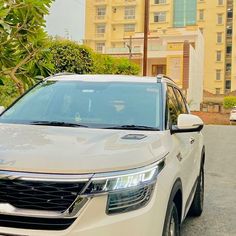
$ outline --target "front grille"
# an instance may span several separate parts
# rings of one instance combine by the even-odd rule
[[[45,230],[64,230],[68,228],[75,220],[76,219],[60,219],[40,218],[12,216],[4,215],[0,215],[0,226],[3,227],[15,228],[26,229]]]
[[[50,182],[44,181],[36,182],[38,181],[10,180],[6,180],[2,179],[0,182],[0,203],[8,203],[17,208],[24,209],[36,210],[53,211],[63,212],[68,209],[75,200],[85,186],[86,182]]]

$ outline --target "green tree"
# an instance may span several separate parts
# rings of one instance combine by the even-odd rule
[[[54,72],[56,73],[67,72],[79,74],[87,74],[92,72],[93,65],[92,50],[75,42],[69,40],[61,39],[55,39],[57,40],[52,40],[50,48],[50,50],[52,58],[52,63],[54,67]]]
[[[0,75],[11,79],[21,94],[30,86],[34,83],[34,77],[40,75],[44,76],[48,75],[53,67],[48,61],[48,57],[50,57],[50,53],[47,49],[48,40],[47,35],[44,29],[45,23],[44,17],[48,12],[49,7],[53,0],[0,0]]]

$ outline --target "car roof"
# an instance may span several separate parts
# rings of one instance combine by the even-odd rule
[[[167,77],[161,76],[163,77],[148,77],[124,75],[96,75],[90,74],[84,75],[65,73],[60,73],[46,78],[47,81],[77,81],[96,82],[113,82],[142,83],[154,83],[163,82],[161,83],[169,82],[173,84],[175,84],[172,80]]]

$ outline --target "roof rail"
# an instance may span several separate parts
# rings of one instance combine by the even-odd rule
[[[75,73],[67,72],[59,72],[61,73],[57,73],[51,76],[54,77],[66,75],[75,75]]]
[[[161,80],[166,79],[170,81],[175,84],[175,81],[169,77],[163,74],[158,74],[157,77],[158,80]]]
[[[51,79],[58,76],[69,75],[77,75],[75,73],[65,72],[62,72],[54,74],[47,76],[49,77],[44,78],[43,81],[48,81],[46,80]]]

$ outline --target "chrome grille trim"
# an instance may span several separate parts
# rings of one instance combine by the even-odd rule
[[[19,208],[14,206],[9,203],[3,202],[2,204],[0,201],[0,214],[12,216],[27,217],[43,218],[52,219],[73,219],[79,216],[81,210],[87,205],[89,201],[92,197],[86,197],[81,195],[85,190],[90,182],[90,181],[94,174],[83,174],[79,175],[73,174],[44,174],[40,173],[20,172],[4,171],[0,171],[0,185],[2,180],[11,181],[19,181],[43,183],[49,183],[51,182],[60,184],[64,183],[66,184],[81,183],[85,183],[85,184],[81,191],[80,191],[75,199],[67,209],[62,212],[60,211],[32,209]]]
[[[0,172],[0,179],[17,180],[34,181],[38,181],[38,182],[42,181],[53,182],[85,182],[90,180],[93,176],[93,174],[83,174],[79,175],[73,174],[47,174],[41,173],[21,172],[1,171]]]

